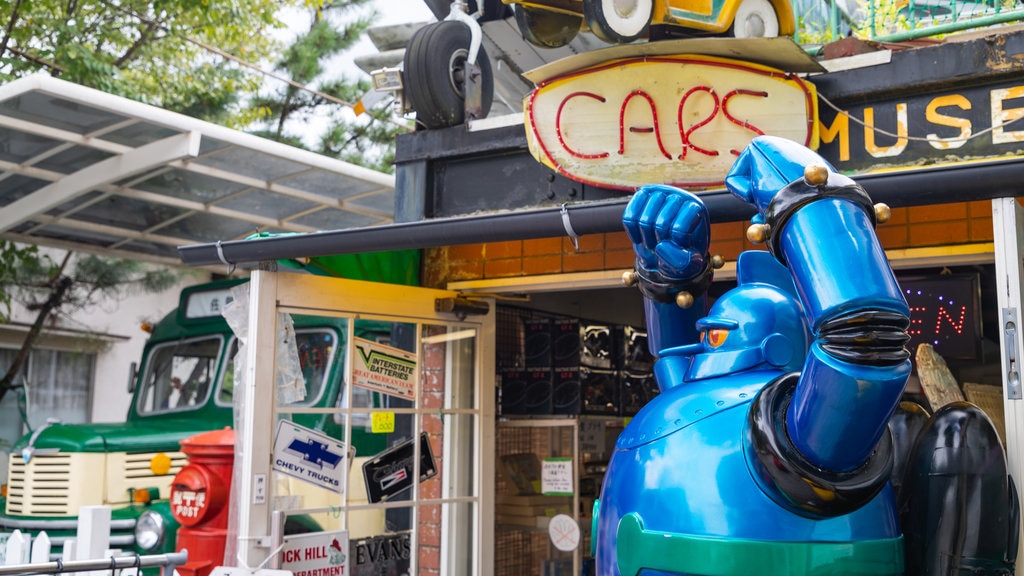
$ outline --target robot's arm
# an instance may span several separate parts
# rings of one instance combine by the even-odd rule
[[[636,252],[635,270],[631,278],[644,295],[650,352],[657,356],[661,351],[697,342],[700,337],[694,323],[707,311],[707,289],[712,279],[711,260],[708,253],[710,241],[710,222],[707,208],[696,196],[670,186],[650,185],[638,190],[623,213],[623,224]],[[659,378],[659,385],[664,388],[679,382],[675,377]],[[661,370],[674,373],[665,363],[673,359],[661,359]]]
[[[867,502],[888,480],[891,458],[887,423],[900,398],[911,366],[905,346],[910,313],[874,231],[875,211],[865,191],[848,178],[838,174],[816,154],[794,142],[772,137],[757,137],[741,154],[725,182],[732,192],[758,209],[752,236],[765,240],[774,257],[790,270],[814,340],[800,376],[767,386],[751,410],[757,456],[764,464],[758,475],[773,498],[803,514],[826,516],[846,513]]]

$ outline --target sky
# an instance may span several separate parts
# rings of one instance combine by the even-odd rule
[[[435,21],[436,18],[423,0],[374,0],[374,6],[379,15],[373,26],[380,26],[429,21]],[[378,52],[368,37],[364,37],[347,55],[352,58],[361,55]],[[353,73],[367,76],[362,71],[353,66]]]

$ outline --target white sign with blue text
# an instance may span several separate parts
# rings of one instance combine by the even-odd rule
[[[291,421],[283,420],[278,423],[275,439],[273,455],[273,469],[285,474],[339,493],[344,492],[344,475],[348,467],[349,454],[345,444],[331,437],[298,425]]]

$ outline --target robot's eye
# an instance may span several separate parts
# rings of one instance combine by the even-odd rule
[[[708,346],[715,348],[719,347],[725,342],[729,334],[729,330],[718,328],[707,329],[702,335],[702,338]]]

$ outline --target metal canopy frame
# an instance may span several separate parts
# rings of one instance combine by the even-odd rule
[[[0,237],[19,242],[85,251],[181,266],[177,246],[247,238],[257,233],[307,233],[325,229],[360,228],[393,222],[396,178],[389,175],[44,75],[34,75],[0,86]]]

